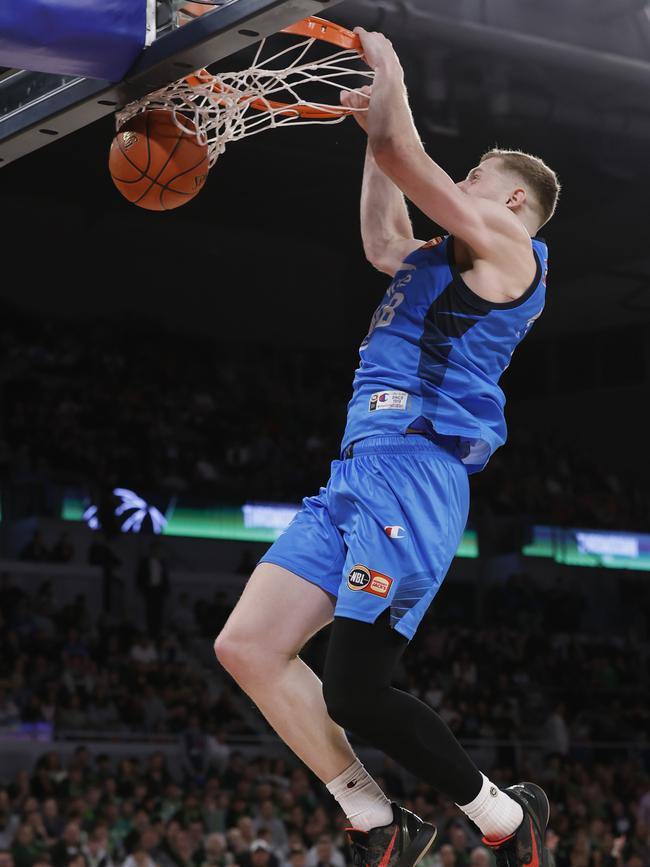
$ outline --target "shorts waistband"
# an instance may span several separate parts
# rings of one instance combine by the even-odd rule
[[[455,460],[460,460],[452,451],[425,434],[414,431],[403,434],[368,437],[350,444],[342,451],[341,456],[343,460],[366,454],[392,454],[407,453],[415,451],[428,452],[442,454]]]

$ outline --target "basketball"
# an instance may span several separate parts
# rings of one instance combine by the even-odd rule
[[[159,211],[170,210],[188,202],[203,188],[209,168],[207,144],[199,144],[195,134],[195,127],[192,121],[179,114],[174,117],[171,111],[153,110],[137,114],[121,127],[111,145],[109,157],[109,170],[115,186],[128,201],[142,208]]]

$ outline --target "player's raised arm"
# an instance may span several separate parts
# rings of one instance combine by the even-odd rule
[[[521,227],[508,209],[496,202],[469,196],[459,188],[449,175],[427,155],[418,135],[409,106],[401,65],[389,40],[380,33],[372,33],[356,28],[364,47],[366,61],[376,71],[367,117],[369,143],[379,168],[421,211],[449,232],[467,242],[478,257],[490,256],[498,239],[511,237],[520,240]]]
[[[413,237],[412,226],[403,192],[380,170],[369,145],[366,152],[361,198],[361,229],[364,251],[369,262],[376,268],[392,277],[409,254],[424,243]],[[365,87],[355,92],[344,91],[341,95],[341,101],[344,106],[361,110],[354,115],[360,126],[367,132],[367,109],[371,88]]]
[[[379,168],[370,147],[367,147],[361,198],[361,228],[364,251],[369,262],[376,268],[392,277],[399,269],[406,257],[414,250],[422,246],[424,242],[414,238],[412,226],[403,194],[395,185]]]

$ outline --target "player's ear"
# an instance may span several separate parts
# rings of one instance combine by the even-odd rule
[[[525,189],[521,187],[518,187],[511,191],[510,195],[507,199],[506,204],[509,208],[514,209],[522,206],[527,201],[527,195]]]

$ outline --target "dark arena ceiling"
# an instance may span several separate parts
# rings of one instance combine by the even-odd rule
[[[364,148],[363,135],[352,120],[331,128],[273,131],[230,146],[211,172],[205,191],[188,206],[164,215],[142,212],[120,199],[106,172],[106,156],[115,125],[108,117],[0,170],[0,199],[5,217],[5,259],[20,279],[3,281],[2,296],[26,308],[66,314],[138,308],[206,329],[230,315],[231,334],[265,335],[289,315],[292,327],[283,330],[299,340],[350,340],[358,337],[385,282],[362,261],[358,225],[358,198]],[[393,41],[403,62],[416,123],[430,155],[454,177],[463,177],[482,152],[496,145],[536,152],[558,171],[564,190],[557,216],[541,233],[550,241],[551,265],[547,311],[536,333],[547,334],[650,323],[650,256],[648,206],[650,188],[650,3],[642,0],[347,0],[324,10],[323,15],[345,24],[383,30]],[[326,298],[345,298],[348,313],[342,325]],[[416,232],[422,237],[439,232],[414,213]]]

